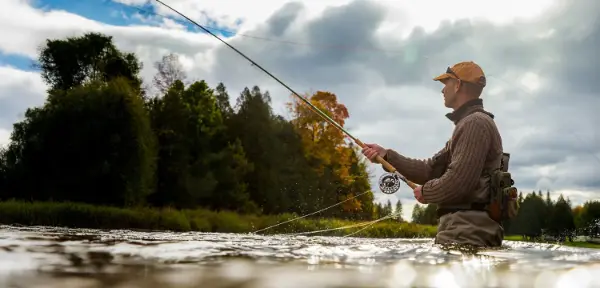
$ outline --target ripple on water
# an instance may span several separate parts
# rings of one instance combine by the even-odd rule
[[[249,287],[432,287],[600,287],[600,278],[592,276],[600,273],[600,250],[508,241],[502,249],[472,252],[455,249],[447,249],[434,245],[431,239],[379,239],[291,236],[269,236],[223,233],[203,233],[141,232],[122,230],[71,229],[47,227],[22,227],[0,226],[0,287],[31,287]]]

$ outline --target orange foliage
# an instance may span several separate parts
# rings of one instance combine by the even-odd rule
[[[360,212],[362,209],[361,203],[358,199],[354,198],[354,199],[346,201],[347,202],[342,203],[341,207],[344,211],[349,212]],[[340,196],[340,201],[344,201],[355,196],[351,193],[349,194]]]
[[[296,129],[301,136],[305,148],[306,156],[310,159],[319,159],[323,165],[331,165],[336,168],[336,173],[344,181],[348,183],[350,180],[351,154],[352,152],[345,141],[347,136],[341,131],[324,119],[308,105],[292,95],[293,99],[287,106],[294,118],[292,122]],[[338,102],[335,94],[329,92],[319,91],[308,97],[303,97],[343,127],[347,118],[349,118],[349,114],[346,106]],[[317,171],[322,172],[324,167],[316,167]]]
[[[584,208],[580,205],[578,206],[577,206],[572,209],[573,215],[580,215],[583,209]]]

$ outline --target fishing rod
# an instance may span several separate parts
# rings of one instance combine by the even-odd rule
[[[268,75],[288,90],[295,96],[308,105],[311,111],[316,113],[329,123],[341,131],[354,141],[360,148],[365,148],[366,146],[362,141],[352,135],[345,129],[326,114],[315,106],[307,99],[301,96],[291,88],[243,53],[213,33],[203,26],[166,4],[160,0],[154,0],[157,2],[177,14],[184,18],[204,31],[223,43],[236,52],[262,71]],[[379,187],[381,191],[386,194],[393,194],[399,190],[401,181],[403,182],[413,189],[414,189],[418,186],[399,173],[391,164],[384,160],[381,156],[377,155],[375,160],[383,166],[388,172],[383,174],[379,179]]]

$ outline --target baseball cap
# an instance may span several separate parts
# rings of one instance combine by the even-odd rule
[[[451,78],[458,79],[462,81],[468,82],[484,87],[486,86],[486,78],[484,73],[481,67],[475,63],[471,61],[467,61],[458,63],[451,67],[448,67],[445,73],[438,76],[433,79],[435,81],[442,81]]]

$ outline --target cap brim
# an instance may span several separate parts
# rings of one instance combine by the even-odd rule
[[[435,81],[441,81],[446,80],[451,78],[455,78],[450,74],[448,73],[443,73],[445,74],[442,74],[432,79]]]

